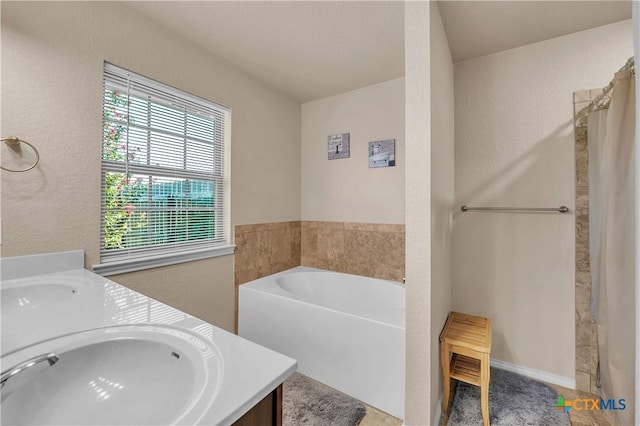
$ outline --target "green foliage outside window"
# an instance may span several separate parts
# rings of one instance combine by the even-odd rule
[[[160,179],[156,177],[127,174],[120,172],[104,171],[104,249],[122,249],[215,238],[215,214],[213,210],[214,181],[202,180],[172,179]],[[103,113],[103,160],[122,162],[138,163],[136,156],[140,148],[126,147],[127,120],[133,121],[126,113],[129,100],[127,96],[114,90],[106,89]]]
[[[104,226],[105,248],[111,249],[124,248],[128,247],[127,241],[129,236],[137,230],[144,230],[148,225],[145,213],[134,215],[135,203],[147,189],[140,179],[131,182],[131,176],[126,176],[125,173],[105,172],[104,176],[105,182]],[[108,100],[104,102],[103,115],[103,160],[124,161],[127,154],[122,138],[126,131],[126,115],[119,111],[126,110],[128,101],[126,96],[113,90],[108,90],[104,93]],[[108,120],[123,120],[122,124]],[[130,159],[134,154],[130,153]]]

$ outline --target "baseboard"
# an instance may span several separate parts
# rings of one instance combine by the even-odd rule
[[[576,384],[575,379],[535,369],[514,364],[494,359],[491,359],[490,366],[500,369],[516,373],[537,380],[561,386],[572,389],[576,389]]]

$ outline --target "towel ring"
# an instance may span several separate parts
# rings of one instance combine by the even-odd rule
[[[38,164],[40,159],[38,150],[30,143],[26,141],[20,139],[14,136],[9,137],[0,139],[3,142],[9,146],[13,147],[14,146],[18,146],[21,142],[29,146],[34,152],[36,157],[34,163],[26,168],[22,169],[10,169],[0,165],[0,169],[10,172],[25,172],[30,170],[34,168]]]

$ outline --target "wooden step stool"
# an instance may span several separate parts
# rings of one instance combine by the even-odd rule
[[[450,378],[458,380],[481,387],[481,408],[484,426],[489,426],[489,414],[488,403],[490,376],[491,328],[491,319],[454,312],[450,312],[446,323],[440,335],[444,390],[443,388],[442,411],[447,412],[450,390]]]

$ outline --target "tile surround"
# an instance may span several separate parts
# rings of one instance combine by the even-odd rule
[[[576,374],[576,386],[579,391],[598,393],[597,382],[598,348],[596,323],[591,316],[590,304],[591,298],[590,256],[589,249],[589,214],[588,149],[588,130],[586,116],[576,123],[575,132],[576,190],[575,227],[576,260],[575,289],[575,324],[576,346],[575,356]],[[579,111],[600,92],[586,90],[574,93],[575,112]]]
[[[404,276],[405,262],[405,225],[338,222],[302,221],[302,251],[301,264],[306,266],[401,282]]]
[[[397,224],[386,224],[310,221],[281,222],[241,225],[235,225],[235,265],[234,269],[236,300],[236,331],[237,329],[237,313],[238,285],[300,265],[401,282],[405,273],[405,226]]]
[[[241,225],[235,225],[235,242],[236,246],[234,272],[235,302],[235,321],[234,328],[237,333],[238,303],[238,285],[300,265],[301,251],[300,241],[301,225],[300,221],[282,222]]]

